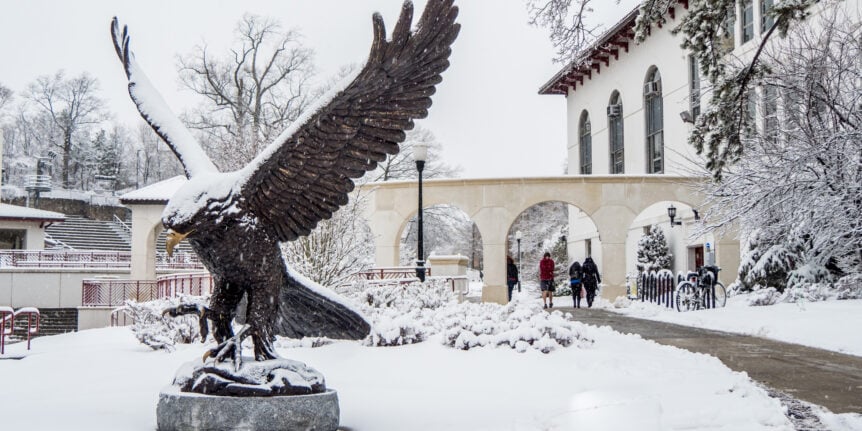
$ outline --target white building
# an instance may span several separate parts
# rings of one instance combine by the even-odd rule
[[[633,10],[578,56],[578,60],[566,66],[541,87],[540,94],[563,95],[567,98],[568,165],[571,175],[705,175],[704,164],[687,141],[695,119],[709,100],[703,94],[706,84],[692,55],[681,48],[682,34],[671,34],[688,8],[688,1],[680,1],[668,11],[666,25],[652,27],[646,39],[638,45],[634,41],[634,30],[638,9]],[[712,236],[693,238],[689,236],[700,202],[662,202],[642,212],[630,227],[626,242],[626,271],[635,272],[637,240],[653,225],[662,227],[674,256],[673,271],[690,270],[706,262],[705,246],[716,242]],[[763,35],[774,23],[767,13],[774,0],[739,0],[726,25],[734,36],[723,42],[734,47],[729,55],[744,58],[757,48]],[[581,211],[570,215],[569,255],[578,260],[591,253],[601,269],[600,242],[593,221],[585,217]],[[839,6],[859,18],[860,0],[848,0]],[[682,221],[682,226],[671,226],[667,208],[672,204],[677,210],[677,221]],[[734,273],[737,268],[723,268]]]

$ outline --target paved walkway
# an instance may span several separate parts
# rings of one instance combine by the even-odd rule
[[[862,412],[862,357],[848,355],[760,338],[629,317],[601,309],[574,309],[570,307],[555,307],[560,311],[573,313],[574,319],[584,323],[600,326],[607,325],[620,332],[636,334],[659,343],[715,356],[734,371],[746,371],[751,378],[769,387],[805,401],[824,406],[835,413]],[[858,331],[859,328],[834,328],[838,330]]]

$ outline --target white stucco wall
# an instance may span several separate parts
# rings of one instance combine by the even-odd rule
[[[103,276],[114,276],[127,279],[130,271],[119,269],[72,269],[68,268],[46,269],[28,269],[17,268],[0,270],[0,304],[16,308],[28,306],[42,308],[68,308],[82,306],[82,280]]]

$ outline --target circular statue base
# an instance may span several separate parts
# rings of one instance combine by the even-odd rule
[[[160,393],[157,411],[157,423],[159,431],[214,430],[305,430],[336,431],[339,423],[339,405],[336,391],[329,389],[325,392],[316,394],[261,397],[239,397],[204,395],[196,393],[180,392],[176,386],[170,386]]]

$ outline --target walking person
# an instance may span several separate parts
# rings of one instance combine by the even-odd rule
[[[514,286],[519,282],[519,276],[518,269],[513,260],[511,256],[507,256],[507,277],[508,297],[508,301],[512,301],[512,295]]]
[[[582,280],[586,292],[586,296],[588,307],[592,306],[598,284],[601,283],[601,278],[597,267],[591,257],[587,257],[582,266],[583,277]]]
[[[539,268],[540,276],[540,286],[544,307],[545,308],[553,307],[554,274],[555,263],[551,257],[549,252],[546,252],[540,262]]]
[[[583,273],[581,264],[576,260],[569,266],[570,285],[572,292],[574,308],[580,308]]]

